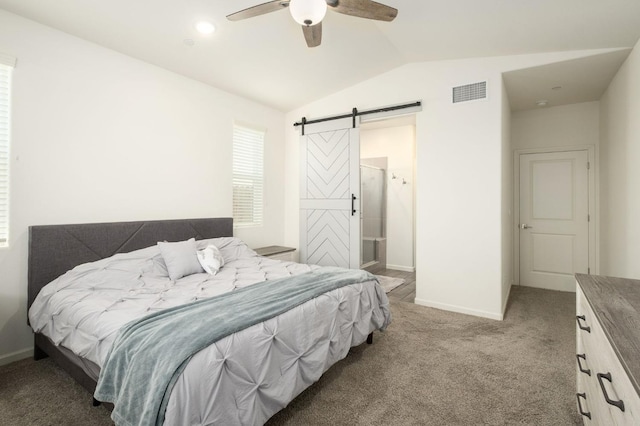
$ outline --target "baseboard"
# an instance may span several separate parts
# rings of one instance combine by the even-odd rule
[[[548,285],[545,283],[546,284],[538,285],[533,285],[521,284],[522,287],[536,288],[554,291],[558,291],[575,293],[576,291],[576,287],[574,282],[570,285],[564,288],[558,288],[552,285]]]
[[[386,269],[396,270],[400,271],[409,272],[415,272],[415,267],[411,267],[398,265],[387,264],[386,267]]]
[[[28,349],[24,349],[20,351],[15,352],[0,356],[0,366],[6,365],[16,361],[31,357],[33,356],[33,347]]]
[[[495,313],[478,310],[471,309],[459,306],[453,305],[444,304],[440,303],[416,298],[414,303],[419,305],[453,312],[486,318],[501,321],[503,320],[503,313]]]

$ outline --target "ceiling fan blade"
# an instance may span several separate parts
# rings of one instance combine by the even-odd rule
[[[328,6],[338,13],[369,19],[384,21],[388,22],[394,20],[398,13],[398,10],[392,7],[369,0],[326,0]]]
[[[302,26],[303,31],[305,39],[307,43],[308,47],[316,47],[321,44],[322,36],[322,22],[312,26]]]
[[[257,16],[276,11],[283,9],[289,6],[290,0],[275,0],[265,3],[261,4],[227,15],[227,19],[231,21],[237,21]]]

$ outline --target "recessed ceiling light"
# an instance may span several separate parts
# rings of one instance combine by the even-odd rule
[[[215,32],[215,27],[212,23],[205,21],[200,21],[195,26],[197,31],[201,34],[205,35],[209,35]]]
[[[536,103],[537,106],[540,107],[544,107],[548,105],[548,101],[546,100],[538,100]]]

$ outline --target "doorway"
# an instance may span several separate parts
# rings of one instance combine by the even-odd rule
[[[415,274],[415,114],[361,123],[360,141],[362,260],[362,268],[374,273],[385,271],[383,275],[390,275],[395,271]]]
[[[593,253],[593,228],[591,220],[594,196],[593,179],[591,168],[591,153],[589,149],[558,150],[547,152],[517,152],[515,162],[517,182],[515,187],[518,194],[516,198],[517,223],[516,227],[518,259],[517,266],[520,285],[563,291],[575,291],[575,273],[587,274],[591,272]]]

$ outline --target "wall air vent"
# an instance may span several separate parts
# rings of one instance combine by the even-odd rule
[[[453,103],[458,103],[487,98],[487,82],[485,81],[461,86],[453,87]]]

